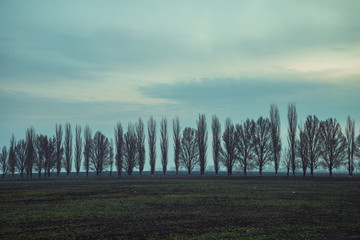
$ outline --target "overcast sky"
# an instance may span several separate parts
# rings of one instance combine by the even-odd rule
[[[146,122],[152,114],[159,123],[162,115],[170,120],[178,115],[182,126],[194,127],[199,113],[206,113],[209,127],[212,114],[218,114],[223,125],[226,117],[230,117],[234,123],[250,118],[269,115],[269,107],[272,102],[279,106],[281,116],[282,134],[286,135],[286,110],[288,102],[296,102],[299,118],[303,122],[308,114],[316,114],[322,119],[335,116],[342,124],[348,115],[359,122],[360,84],[360,1],[286,1],[210,1],[66,1],[31,1],[1,0],[0,8],[0,146],[8,145],[12,132],[17,139],[24,138],[26,129],[31,126],[35,127],[36,132],[52,136],[55,132],[55,123],[88,124],[94,132],[100,130],[113,139],[113,129],[119,120],[125,128],[128,122],[141,117]],[[208,151],[208,165],[212,165],[212,154]],[[173,166],[172,153],[168,165]],[[356,134],[360,132],[357,123]],[[145,169],[149,167],[148,158]],[[161,164],[158,158],[157,167]]]

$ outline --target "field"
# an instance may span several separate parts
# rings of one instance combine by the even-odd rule
[[[176,178],[147,177],[143,178],[60,179],[25,181],[0,181],[0,239],[7,239],[157,239],[318,239],[360,238],[360,179],[326,178],[248,178],[188,178],[184,177]]]

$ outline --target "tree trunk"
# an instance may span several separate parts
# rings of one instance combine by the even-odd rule
[[[204,174],[205,169],[202,167],[201,168],[201,176],[205,175]]]
[[[230,166],[228,169],[228,176],[232,176],[232,168]]]
[[[351,164],[351,160],[349,160],[349,166],[348,164],[349,174],[350,178],[353,174],[353,165]]]

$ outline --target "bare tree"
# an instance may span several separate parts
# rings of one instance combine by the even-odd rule
[[[8,152],[6,146],[3,146],[2,151],[0,154],[0,165],[1,165],[0,167],[3,174],[2,177],[4,179],[6,174],[8,170],[8,161],[7,163],[8,156]]]
[[[32,174],[35,158],[36,160],[36,153],[34,145],[35,137],[35,131],[33,127],[30,128],[26,130],[26,158],[25,162],[26,168],[27,177],[30,178],[28,177],[32,178]]]
[[[125,158],[123,163],[128,175],[131,176],[134,168],[136,165],[136,161],[138,157],[137,154],[138,154],[137,149],[137,139],[134,127],[130,122],[128,125],[128,130],[126,134],[124,136],[124,156]]]
[[[309,157],[308,144],[306,134],[304,130],[300,124],[299,129],[299,138],[300,139],[296,140],[296,152],[299,157],[301,161],[301,165],[304,177],[306,174],[307,169],[309,161]]]
[[[136,126],[137,146],[137,150],[138,152],[137,157],[138,155],[138,160],[139,174],[142,175],[142,172],[144,168],[145,162],[145,139],[144,124],[140,117],[138,120],[138,123],[134,126]]]
[[[207,127],[206,118],[205,114],[200,114],[197,123],[197,127],[196,136],[198,144],[199,152],[199,158],[200,170],[200,174],[203,176],[205,172],[206,164],[206,163],[207,141],[208,137]]]
[[[344,164],[346,157],[346,139],[342,133],[340,125],[336,119],[329,118],[325,121],[322,121],[320,125],[321,127],[321,138],[322,154],[323,160],[322,164],[324,168],[328,168],[330,177],[332,175],[332,171],[338,167]]]
[[[93,146],[91,155],[90,166],[91,169],[96,172],[96,176],[98,176],[102,174],[103,170],[107,168],[109,166],[110,160],[110,143],[108,138],[99,131],[95,133],[93,140]]]
[[[180,126],[180,122],[178,117],[177,116],[174,120],[173,118],[173,131],[174,149],[174,164],[175,162],[176,175],[178,175],[178,173],[180,162],[179,162],[181,147],[181,138],[180,134],[181,130]]]
[[[287,177],[289,177],[290,170],[291,166],[291,154],[288,146],[286,149],[285,147],[284,154],[283,161],[282,161],[287,171]]]
[[[296,140],[297,119],[297,116],[296,107],[295,103],[290,103],[288,106],[288,142],[290,154],[291,163],[291,167],[293,175],[295,176],[296,164],[296,143],[295,138]]]
[[[113,169],[114,157],[114,146],[113,139],[111,139],[110,142],[110,153],[109,168],[109,174],[111,177]]]
[[[15,151],[16,161],[16,165],[17,169],[21,176],[21,178],[23,178],[23,174],[25,170],[26,166],[26,144],[25,140],[21,139],[22,140],[19,140],[16,146]]]
[[[44,153],[47,146],[47,137],[41,134],[39,135],[37,135],[37,136],[34,140],[36,152],[37,157],[34,162],[34,169],[38,172],[38,176],[40,179],[42,170],[44,167]]]
[[[321,135],[320,122],[316,116],[315,115],[313,116],[309,115],[305,123],[304,128],[304,135],[307,147],[308,157],[307,155],[308,161],[308,165],[310,169],[310,175],[313,176],[314,172],[314,170],[318,167],[319,163],[319,159],[321,155]]]
[[[155,170],[156,156],[156,120],[151,116],[148,122],[148,135],[149,153],[150,163],[151,171],[151,175],[154,175]]]
[[[114,131],[115,131],[115,140],[116,150],[115,159],[118,176],[121,176],[123,165],[124,148],[123,129],[121,123],[122,122],[118,122],[116,127]]]
[[[163,172],[164,176],[166,174],[168,159],[168,141],[167,124],[167,120],[166,118],[162,118],[162,120],[160,124],[160,147],[162,155],[161,162],[162,162]]]
[[[12,174],[12,177],[14,177],[16,169],[16,158],[15,154],[16,142],[14,135],[13,134],[10,140],[9,156],[8,159],[9,170]]]
[[[227,118],[225,122],[225,129],[222,138],[223,138],[224,146],[224,151],[222,151],[222,155],[221,159],[222,163],[227,169],[227,175],[230,176],[232,175],[232,170],[234,165],[236,161],[236,149],[235,132],[235,128],[230,118]]]
[[[356,146],[355,145],[355,121],[350,118],[350,116],[348,116],[347,120],[347,124],[345,130],[345,134],[347,142],[347,146],[346,146],[348,162],[347,165],[348,165],[347,168],[349,172],[350,177],[351,176],[353,175],[354,167],[354,154]]]
[[[65,159],[64,164],[67,175],[68,177],[70,173],[71,172],[73,159],[72,158],[72,136],[71,127],[70,123],[66,123],[65,128],[65,136],[64,143]]]
[[[247,119],[243,124],[237,124],[236,126],[236,130],[235,135],[237,159],[239,160],[240,166],[245,176],[247,175],[247,170],[251,168],[252,168],[253,164],[254,154],[254,148],[253,139],[255,128],[255,124],[254,120]]]
[[[255,165],[259,168],[259,175],[262,176],[262,171],[264,166],[271,160],[272,154],[271,133],[271,124],[268,118],[259,117],[255,125],[254,136],[253,140],[254,142],[254,150],[255,156],[254,161]]]
[[[280,159],[280,155],[282,144],[281,145],[280,126],[280,121],[279,110],[276,104],[271,104],[270,109],[270,115],[271,133],[272,147],[273,159],[275,170],[275,174],[277,175],[279,167]]]
[[[46,135],[44,141],[44,164],[44,175],[50,177],[50,175],[54,168],[56,163],[56,139],[55,137],[51,138],[48,139]]]
[[[187,127],[183,130],[183,135],[181,140],[180,161],[180,165],[188,170],[188,175],[190,175],[195,166],[199,164],[199,150],[197,144],[195,132],[195,130],[191,128]]]
[[[62,125],[60,124],[56,124],[56,163],[57,177],[60,174],[63,163],[63,159],[64,149],[62,145],[62,138],[63,134]]]
[[[220,169],[221,155],[222,150],[221,143],[221,138],[222,134],[221,129],[221,125],[219,119],[216,115],[213,115],[212,118],[212,132],[213,140],[212,144],[213,150],[213,158],[215,174],[218,175],[219,167]]]
[[[355,155],[359,158],[360,158],[360,132],[358,136],[356,139],[355,151]],[[360,160],[358,163],[358,164],[360,168]]]
[[[86,173],[87,178],[88,176],[90,167],[90,163],[92,159],[93,145],[92,135],[91,130],[89,127],[90,126],[86,126],[84,130],[84,149],[83,153],[84,157],[84,166]]]
[[[82,143],[81,130],[81,126],[76,125],[75,132],[75,167],[77,176],[79,176],[80,168],[81,170],[82,152]]]

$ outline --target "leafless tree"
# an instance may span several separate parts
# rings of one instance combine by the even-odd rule
[[[356,139],[355,152],[356,156],[360,159],[360,132],[358,136]],[[358,164],[360,168],[360,160],[358,163]]]
[[[140,117],[138,120],[138,121],[135,126],[136,128],[137,143],[137,147],[138,155],[137,153],[138,159],[138,164],[137,162],[139,169],[139,174],[142,175],[142,172],[144,168],[145,162],[145,139],[144,124]]]
[[[218,175],[219,167],[220,169],[221,155],[222,150],[221,143],[221,138],[222,134],[221,129],[221,125],[219,119],[216,115],[213,115],[212,118],[212,130],[213,140],[212,144],[213,150],[213,158],[215,174]]]
[[[168,141],[167,124],[167,120],[166,118],[162,118],[162,120],[160,124],[160,147],[162,155],[161,162],[162,162],[163,172],[164,176],[166,174],[168,159]]]
[[[128,175],[131,176],[134,168],[136,165],[136,161],[138,157],[137,154],[138,154],[137,149],[137,138],[134,127],[130,122],[128,125],[128,130],[126,134],[124,136],[124,156],[125,158],[123,163]]]
[[[30,128],[26,130],[26,158],[25,162],[26,168],[27,177],[30,178],[28,177],[32,178],[32,173],[34,164],[36,157],[36,153],[34,144],[35,138],[35,131],[33,127]]]
[[[259,175],[262,176],[262,171],[264,166],[271,160],[272,154],[271,133],[271,124],[268,118],[259,117],[255,125],[254,136],[253,140],[254,142],[254,150],[255,156],[254,161],[255,165],[259,168]]]
[[[309,161],[309,157],[308,144],[305,131],[304,130],[300,124],[299,129],[299,138],[300,139],[296,140],[296,152],[301,161],[301,165],[304,177],[306,174],[307,169]]]
[[[296,107],[295,103],[290,103],[288,106],[288,143],[289,147],[291,163],[292,174],[295,176],[296,164],[296,140],[297,120],[297,116]]]
[[[44,143],[45,142],[44,147],[45,145],[44,154],[44,165],[45,177],[46,175],[49,177],[55,166],[56,160],[56,138],[54,137],[48,139],[45,135]]]
[[[153,176],[155,171],[156,155],[156,120],[151,116],[148,122],[148,137],[149,151],[150,165],[151,169],[151,173]]]
[[[13,134],[10,140],[9,156],[8,159],[9,171],[11,172],[12,176],[13,177],[14,177],[16,169],[16,158],[15,154],[16,142],[14,135]]]
[[[285,147],[284,154],[283,161],[282,161],[284,166],[286,167],[287,173],[287,177],[289,177],[290,170],[291,166],[291,154],[288,146],[286,149]]]
[[[123,166],[124,148],[123,129],[121,123],[122,122],[118,122],[116,127],[114,131],[115,131],[115,140],[116,150],[115,159],[118,176],[121,176]]]
[[[57,177],[60,174],[63,163],[63,159],[64,149],[62,145],[62,141],[63,131],[61,123],[60,125],[56,124],[56,163]]]
[[[8,152],[6,146],[3,146],[2,151],[0,154],[0,165],[1,165],[0,167],[3,174],[2,177],[4,179],[6,174],[8,170],[8,161],[7,163],[8,156]]]
[[[255,124],[254,120],[247,119],[244,123],[240,124],[236,124],[236,130],[235,135],[237,159],[239,160],[240,166],[245,176],[247,175],[247,170],[251,168],[252,168],[253,164],[254,154],[254,146],[253,139],[255,128]]]
[[[66,123],[65,128],[65,136],[64,143],[65,159],[64,164],[67,175],[68,177],[70,173],[71,172],[73,159],[72,158],[72,136],[71,127],[70,123]]]
[[[22,140],[19,140],[16,146],[15,151],[16,161],[16,165],[17,169],[21,176],[21,178],[23,178],[23,174],[25,170],[26,166],[26,144],[25,140],[21,139]]]
[[[321,127],[321,138],[322,154],[323,160],[322,164],[324,168],[328,168],[330,177],[332,175],[332,171],[338,167],[344,164],[346,157],[346,139],[342,133],[340,125],[336,119],[329,118],[325,121],[322,121],[320,125]]]
[[[75,132],[75,167],[77,176],[79,176],[80,168],[81,170],[82,152],[82,141],[81,130],[81,126],[76,125]]]
[[[178,175],[178,173],[180,162],[179,162],[181,147],[181,138],[180,133],[181,131],[179,118],[177,117],[172,121],[173,123],[173,131],[174,149],[174,160],[176,172],[176,175]]]
[[[98,176],[102,174],[103,170],[107,168],[109,166],[110,160],[110,143],[108,138],[103,134],[99,131],[95,133],[93,140],[93,146],[91,155],[90,166],[91,169],[96,172],[96,176]]]
[[[43,165],[45,164],[44,159],[44,153],[47,146],[47,137],[41,134],[36,136],[34,143],[37,155],[37,157],[34,162],[34,169],[38,172],[38,176],[40,179],[42,170],[45,166]]]
[[[113,169],[114,157],[114,146],[113,139],[111,139],[110,142],[110,153],[109,168],[109,174],[111,177]]]
[[[188,175],[190,175],[195,166],[199,164],[199,150],[197,144],[195,132],[195,130],[191,128],[187,127],[183,130],[183,135],[181,139],[180,161],[180,165],[188,170]]]
[[[351,176],[353,175],[354,167],[354,154],[356,146],[355,145],[355,121],[350,118],[350,116],[348,116],[347,120],[347,124],[345,130],[345,134],[347,142],[347,144],[346,148],[348,161],[347,166],[348,164],[347,168],[349,172],[350,177]]]
[[[310,169],[310,175],[313,176],[314,172],[314,170],[318,167],[319,163],[319,159],[321,156],[321,135],[320,122],[318,118],[314,115],[314,116],[309,115],[305,123],[304,128],[304,135],[307,147],[308,157],[308,165]]]
[[[236,158],[236,149],[235,132],[235,128],[230,118],[227,118],[225,122],[225,129],[222,138],[223,138],[224,146],[224,151],[221,152],[222,154],[221,160],[223,165],[227,168],[227,175],[230,176],[232,175],[232,171],[234,164],[235,166]]]
[[[93,145],[92,135],[91,130],[89,127],[90,126],[86,126],[84,130],[84,149],[83,153],[84,157],[84,166],[86,173],[87,178],[88,176],[90,167],[90,163],[92,159]]]
[[[282,144],[281,145],[280,126],[280,121],[279,110],[276,104],[271,104],[270,109],[270,115],[271,133],[272,147],[273,159],[275,170],[275,174],[277,175],[279,167],[280,159],[280,155]]]
[[[208,134],[207,127],[206,118],[205,114],[200,114],[197,123],[197,127],[196,136],[198,144],[199,152],[200,175],[204,175],[206,166],[206,160],[207,144]]]

